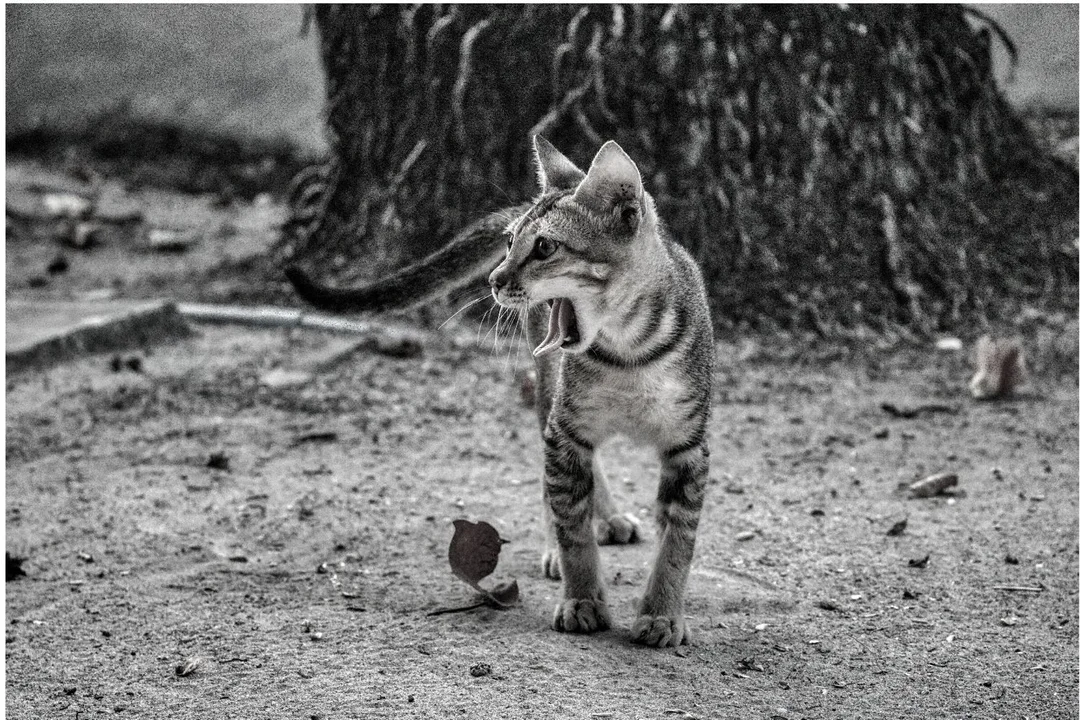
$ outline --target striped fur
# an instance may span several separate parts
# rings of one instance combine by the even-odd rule
[[[300,297],[318,308],[335,312],[383,311],[413,307],[466,286],[487,274],[506,252],[506,213],[515,214],[529,209],[531,205],[523,205],[508,210],[492,213],[467,226],[437,252],[386,277],[364,286],[345,288],[327,287],[317,282],[298,266],[287,267],[285,273]]]
[[[709,455],[707,433],[713,360],[711,324],[701,273],[689,255],[660,231],[651,199],[641,187],[637,169],[612,142],[600,151],[588,174],[566,170],[570,162],[538,138],[538,163],[557,162],[561,170],[539,172],[541,177],[570,177],[572,187],[545,186],[540,200],[509,227],[513,240],[506,257],[490,277],[495,297],[501,304],[520,309],[559,298],[571,300],[582,341],[538,358],[539,419],[543,430],[545,516],[549,525],[549,548],[544,561],[545,573],[563,578],[563,598],[554,611],[553,626],[561,631],[588,632],[610,626],[592,521],[593,517],[619,522],[605,479],[594,459],[595,449],[617,432],[656,449],[662,465],[656,505],[660,547],[630,636],[639,643],[661,647],[690,641],[683,617],[684,594],[707,482]],[[559,249],[547,257],[538,257],[535,247],[540,238],[557,241]],[[530,345],[537,347],[546,328],[534,320],[529,329]]]
[[[295,268],[288,273],[299,294],[317,306],[338,311],[380,310],[414,305],[459,286],[502,259],[488,278],[497,302],[522,311],[530,347],[537,350],[550,333],[546,313],[529,311],[552,302],[572,306],[573,330],[554,336],[561,346],[537,356],[537,414],[544,445],[544,516],[549,538],[543,561],[544,574],[563,582],[562,598],[554,610],[553,627],[564,632],[592,632],[612,625],[600,576],[598,544],[635,542],[640,534],[636,517],[619,512],[594,453],[613,434],[623,434],[656,450],[662,466],[655,508],[660,537],[656,557],[630,636],[638,643],[660,647],[690,642],[683,616],[684,593],[704,498],[709,458],[708,439],[713,343],[707,299],[699,269],[687,252],[663,233],[635,165],[615,143],[606,143],[585,174],[542,137],[534,140],[542,192],[537,202],[512,209],[514,219],[505,226],[506,215],[494,214],[465,229],[441,251],[378,282],[360,288],[326,288]]]

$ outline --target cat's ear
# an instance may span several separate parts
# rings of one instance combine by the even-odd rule
[[[642,181],[637,166],[615,141],[608,141],[598,151],[583,182],[579,185],[574,195],[575,200],[595,212],[602,214],[612,213],[632,231],[636,229],[640,220],[643,197]]]
[[[585,173],[559,151],[547,140],[539,135],[534,135],[533,140],[539,183],[543,194],[553,190],[567,190],[575,188],[585,177]]]

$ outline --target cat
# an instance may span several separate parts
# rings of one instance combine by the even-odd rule
[[[690,254],[666,235],[635,163],[613,140],[603,144],[585,173],[540,135],[533,141],[541,194],[534,203],[517,208],[506,233],[510,238],[488,279],[494,299],[500,306],[520,311],[537,368],[536,407],[544,444],[544,514],[548,537],[541,565],[546,576],[562,580],[562,595],[554,610],[552,625],[558,631],[586,633],[610,628],[612,622],[600,573],[597,542],[633,542],[641,535],[637,518],[617,510],[594,452],[611,435],[622,434],[656,449],[662,466],[655,513],[659,529],[658,551],[629,635],[637,643],[662,648],[691,642],[684,616],[684,596],[709,469],[708,434],[715,343],[702,274]],[[353,289],[324,288],[294,267],[286,272],[301,296],[317,305],[335,311],[369,309],[382,303],[381,292],[399,296],[406,281],[424,298],[459,284],[494,254],[486,234],[473,229],[425,260],[371,286]],[[595,534],[591,522],[595,515],[600,525]]]

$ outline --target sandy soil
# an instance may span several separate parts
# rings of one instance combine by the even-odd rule
[[[650,511],[658,463],[638,448],[617,442],[602,455],[617,495],[645,524],[643,544],[601,549],[617,628],[594,636],[567,636],[548,629],[557,586],[540,575],[539,434],[519,391],[526,356],[476,341],[476,326],[464,322],[427,335],[423,356],[400,360],[363,349],[304,385],[272,388],[260,381],[269,370],[302,367],[343,349],[347,341],[318,333],[206,326],[192,339],[139,352],[143,372],[113,371],[106,356],[7,380],[7,551],[21,558],[26,575],[6,583],[6,696],[8,717],[285,718],[452,717],[563,718],[1077,718],[1078,404],[1076,372],[1043,373],[1025,396],[1007,403],[974,403],[963,390],[971,372],[965,352],[815,349],[753,338],[721,342],[711,436],[713,469],[687,601],[694,645],[662,652],[630,645],[627,631],[655,546]],[[489,521],[508,541],[492,581],[516,578],[522,590],[520,607],[429,616],[432,610],[472,603],[474,592],[450,573],[446,555],[454,518]],[[113,254],[96,266],[92,250],[37,293],[63,295],[65,286],[85,291],[120,268]],[[26,292],[25,272],[52,257],[35,238],[8,242],[8,292]],[[943,469],[959,474],[957,493],[929,499],[909,500],[904,485]],[[944,405],[951,409],[902,420],[881,409],[889,402],[899,406]],[[175,668],[191,657],[202,661],[182,677]],[[179,282],[152,290],[184,294]],[[129,277],[131,292],[152,292]]]

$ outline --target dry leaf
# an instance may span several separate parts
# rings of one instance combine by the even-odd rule
[[[6,551],[6,581],[11,581],[26,575],[26,573],[22,566],[26,559],[14,556]]]
[[[496,568],[502,544],[508,542],[500,538],[496,529],[487,522],[472,523],[466,520],[454,520],[455,532],[450,544],[448,555],[451,568],[454,574],[466,582],[484,596],[486,604],[501,608],[507,608],[517,603],[520,593],[516,580],[498,584],[491,592],[480,586],[479,581],[491,574]],[[471,609],[480,605],[472,605],[464,608],[438,611],[434,614]]]
[[[495,528],[485,521],[474,523],[461,519],[453,521],[455,532],[449,547],[449,562],[453,573],[479,591],[487,593],[478,585],[479,581],[491,574],[496,567],[503,542]]]
[[[970,392],[975,399],[990,400],[1009,397],[1027,377],[1027,368],[1023,350],[1018,339],[996,339],[984,335],[977,341],[975,355],[976,371],[969,385]]]
[[[505,607],[509,607],[517,603],[520,596],[520,592],[516,580],[497,584],[489,594],[487,595],[499,605]]]

